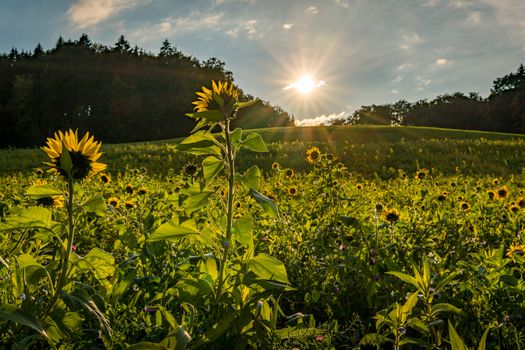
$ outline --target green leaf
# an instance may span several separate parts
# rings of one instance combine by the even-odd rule
[[[203,174],[204,178],[207,183],[211,182],[220,172],[224,167],[225,165],[223,161],[214,156],[208,156],[208,157],[204,159],[202,163],[203,169]]]
[[[169,349],[180,350],[184,350],[192,339],[188,332],[187,332],[183,326],[178,326],[176,332],[170,334],[159,343],[165,346]]]
[[[202,279],[198,279],[191,277],[186,277],[186,278],[179,280],[175,286],[179,292],[179,295],[182,300],[190,303],[194,303],[196,298],[203,296],[209,295],[213,292],[213,288],[209,281]]]
[[[436,315],[439,313],[443,312],[447,312],[457,314],[459,315],[463,313],[461,309],[458,308],[453,305],[446,303],[440,303],[432,306],[432,315]]]
[[[242,147],[244,147],[256,152],[268,152],[268,150],[265,143],[260,135],[261,134],[259,134],[255,132],[251,132],[241,143]]]
[[[111,302],[114,303],[119,300],[122,295],[128,290],[137,274],[136,270],[132,270],[131,272],[127,274],[124,278],[119,281],[112,290],[111,298]]]
[[[62,153],[60,159],[60,168],[66,172],[66,173],[71,175],[71,171],[73,168],[73,163],[69,152],[65,146],[64,142],[62,142]]]
[[[30,196],[36,199],[45,198],[64,194],[62,192],[55,189],[50,185],[49,184],[45,184],[43,185],[36,185],[29,187],[26,191],[26,195]]]
[[[38,288],[38,282],[42,277],[47,275],[46,270],[43,266],[34,259],[34,257],[28,254],[20,254],[16,259],[20,268],[24,270],[25,278],[28,285],[34,289]]]
[[[108,278],[113,276],[115,271],[115,260],[113,256],[109,253],[102,250],[98,248],[92,248],[82,259],[78,261],[78,265],[80,269],[87,270],[91,270],[94,274],[95,278],[100,282]]]
[[[186,116],[196,119],[200,119],[204,120],[208,123],[220,122],[225,120],[224,116],[220,111],[216,110],[207,110],[202,112],[190,113],[186,114]]]
[[[511,275],[500,275],[499,278],[500,282],[502,282],[510,286],[517,286],[519,282],[519,280],[515,277]]]
[[[481,339],[478,345],[478,350],[485,350],[486,348],[486,342],[488,335],[488,334],[491,329],[490,327],[487,327],[483,334]]]
[[[13,305],[9,304],[0,304],[0,317],[5,319],[10,320],[31,328],[47,338],[47,335],[40,322],[34,315],[28,312]]]
[[[99,216],[104,216],[107,208],[106,203],[106,202],[102,196],[94,196],[90,198],[82,205],[82,207],[86,213],[93,213]]]
[[[286,269],[284,265],[281,261],[277,259],[272,256],[263,253],[258,255],[250,260],[248,264],[249,269],[257,276],[263,279],[290,284],[287,276]]]
[[[252,105],[258,102],[256,101],[258,100],[249,100],[251,101],[242,102],[238,102],[234,105],[234,109],[241,109]]]
[[[414,286],[418,289],[420,289],[420,287],[417,281],[414,277],[404,273],[395,271],[388,271],[390,272],[386,272],[386,273],[397,277],[406,283],[410,284]]]
[[[168,348],[156,343],[148,342],[141,342],[132,345],[126,348],[126,350],[168,350]]]
[[[212,342],[218,338],[229,328],[235,317],[235,312],[227,312],[225,316],[204,333],[204,342]]]
[[[233,145],[236,147],[241,144],[242,138],[242,130],[241,128],[237,128],[231,133],[230,137],[232,145]]]
[[[205,130],[201,130],[191,135],[185,139],[175,147],[177,150],[187,152],[196,155],[215,155],[220,157],[221,153],[221,149],[218,144],[218,142],[215,138],[210,132]]]
[[[189,196],[185,199],[182,206],[191,211],[193,211],[199,209],[206,205],[208,203],[208,199],[214,194],[214,192],[208,191],[204,191],[199,193],[193,194]]]
[[[169,241],[177,241],[183,239],[189,239],[198,240],[204,243],[210,244],[210,240],[207,236],[203,235],[193,227],[193,222],[188,221],[179,226],[175,220],[171,220],[159,226],[150,236],[147,241],[152,242],[164,240]]]
[[[449,332],[451,348],[453,350],[468,350],[468,349],[461,338],[459,336],[449,320],[448,323],[449,328]]]
[[[17,215],[13,215],[7,218],[4,223],[0,223],[0,231],[4,230],[19,229],[24,229],[36,227],[41,227],[50,228],[52,222],[51,219],[51,211],[48,209],[40,207],[32,207],[23,210]]]
[[[248,190],[252,189],[257,190],[259,186],[259,184],[261,177],[261,173],[257,165],[254,165],[247,170],[245,174],[240,176],[239,178],[241,182],[245,187]]]
[[[250,194],[256,201],[262,207],[266,213],[273,217],[278,217],[279,215],[278,209],[274,201],[258,192],[252,188],[249,190]]]
[[[235,221],[232,228],[232,231],[237,241],[246,247],[252,243],[253,235],[252,230],[253,222],[253,218],[248,214],[240,218]]]

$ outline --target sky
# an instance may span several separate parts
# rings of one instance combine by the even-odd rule
[[[295,117],[299,124],[327,123],[330,119],[348,116],[362,105],[390,103],[403,99],[414,101],[454,92],[478,92],[487,97],[494,79],[515,71],[521,63],[525,63],[525,0],[519,0],[203,0],[0,0],[0,52],[8,52],[12,47],[32,51],[39,41],[46,49],[52,48],[60,35],[75,40],[84,32],[95,42],[112,46],[123,33],[130,43],[157,54],[163,40],[167,39],[180,50],[201,60],[215,57],[226,63],[226,69],[232,71],[236,84],[246,92],[281,107]]]

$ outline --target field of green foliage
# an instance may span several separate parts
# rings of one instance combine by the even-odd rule
[[[525,349],[525,137],[514,135],[421,128],[353,126],[267,129],[255,132],[237,130],[216,135],[199,131],[185,140],[102,146],[101,162],[108,165],[106,170],[84,180],[69,181],[42,163],[50,159],[43,150],[27,149],[0,150],[0,347],[19,349],[249,349]],[[62,156],[57,160],[66,173],[72,160]]]

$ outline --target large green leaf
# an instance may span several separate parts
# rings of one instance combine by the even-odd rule
[[[47,275],[46,269],[39,263],[34,259],[34,257],[28,254],[20,254],[16,259],[20,268],[24,271],[25,279],[27,283],[29,288],[34,289],[38,288],[38,283],[41,278]]]
[[[23,210],[17,215],[13,215],[7,218],[4,223],[0,223],[0,230],[23,229],[31,228],[36,227],[42,227],[49,228],[51,225],[51,211],[48,209],[40,207],[32,207]]]
[[[149,342],[140,342],[127,347],[126,350],[169,350],[168,348],[160,344]]]
[[[202,192],[189,195],[185,200],[184,199],[183,205],[187,210],[193,211],[201,208],[205,206],[208,202],[208,199],[216,192],[208,191],[204,191]]]
[[[233,233],[237,241],[246,247],[252,243],[253,235],[252,230],[253,222],[253,218],[248,214],[240,218],[235,221],[232,228]]]
[[[176,150],[188,152],[192,154],[199,155],[212,155],[221,156],[221,150],[216,139],[210,132],[205,130],[201,130],[191,135],[185,139],[179,144],[176,146]]]
[[[256,152],[268,152],[268,150],[265,143],[259,133],[251,132],[241,143],[242,147],[244,147]]]
[[[115,271],[115,260],[113,256],[109,253],[102,250],[98,248],[92,248],[82,259],[78,261],[78,265],[80,269],[87,270],[91,270],[94,274],[96,279],[100,282],[108,278],[113,276]]]
[[[66,172],[66,173],[71,175],[71,172],[73,168],[73,164],[70,153],[69,152],[65,146],[64,142],[62,142],[62,152],[60,158],[60,168]]]
[[[164,240],[169,241],[177,241],[182,239],[186,239],[197,240],[207,244],[211,244],[210,238],[196,230],[192,221],[187,221],[180,225],[178,224],[178,220],[171,220],[159,226],[151,235],[148,239],[148,242],[152,242]]]
[[[191,277],[187,277],[182,279],[177,282],[176,287],[179,292],[179,295],[182,300],[190,303],[194,303],[196,298],[208,295],[213,292],[213,288],[209,281],[202,279],[198,279]]]
[[[420,288],[420,287],[415,277],[409,275],[401,272],[393,271],[388,271],[390,272],[386,272],[386,273],[397,277],[403,281],[414,286],[418,289]]]
[[[204,159],[202,163],[203,171],[203,175],[206,182],[211,182],[220,172],[224,167],[225,165],[223,161],[214,156],[208,156],[208,157]]]
[[[9,304],[0,304],[0,317],[9,320],[13,321],[31,328],[47,338],[47,335],[40,322],[34,315],[28,312],[13,305]]]
[[[224,121],[225,117],[224,116],[220,111],[216,110],[205,110],[207,111],[185,114],[188,116],[195,119],[201,119],[206,120],[207,123],[214,123]]]
[[[273,217],[277,217],[280,215],[279,214],[277,206],[274,201],[255,190],[255,189],[251,188],[249,192],[250,192],[250,194],[256,201],[265,211],[268,214]]]
[[[448,323],[449,329],[449,333],[451,348],[453,350],[468,350],[468,349],[461,338],[456,331],[449,320]]]
[[[248,263],[249,270],[253,272],[260,278],[288,284],[290,283],[287,276],[286,269],[283,263],[279,260],[267,254],[262,253],[258,255],[250,260]]]
[[[45,184],[41,185],[36,185],[29,187],[26,191],[26,195],[30,196],[36,199],[45,198],[53,196],[61,195],[63,194],[62,192],[55,189],[49,184]]]
[[[85,201],[82,206],[85,212],[92,213],[97,214],[95,215],[101,216],[105,215],[106,209],[107,209],[106,202],[102,196],[94,196]]]
[[[259,183],[262,176],[260,171],[257,165],[254,165],[248,169],[244,175],[239,175],[239,178],[241,182],[246,188],[248,190],[252,189],[257,190],[259,186]]]

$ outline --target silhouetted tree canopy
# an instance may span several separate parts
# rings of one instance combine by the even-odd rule
[[[515,72],[494,80],[490,96],[484,99],[478,93],[472,92],[467,95],[459,92],[439,96],[432,100],[421,100],[411,103],[404,99],[392,104],[363,106],[346,119],[346,124],[377,124],[427,126],[449,128],[492,131],[519,133],[525,133],[525,69],[522,63]]]
[[[148,53],[136,46],[132,47],[122,34],[113,47],[93,43],[86,33],[77,40],[65,40],[60,36],[53,49],[45,51],[39,43],[32,53],[12,48],[9,53],[0,55],[0,147],[15,146],[39,146],[55,131],[70,128],[93,132],[103,142],[125,142],[171,138],[187,135],[194,126],[194,120],[184,115],[194,108],[191,103],[202,86],[211,86],[211,80],[233,80],[233,74],[225,69],[225,63],[216,58],[200,61],[194,57],[182,53],[166,39],[162,44],[159,56]],[[238,114],[237,125],[254,128],[276,125],[293,125],[293,118],[280,108],[259,100],[257,104]],[[245,100],[252,97],[241,94],[241,99]]]

